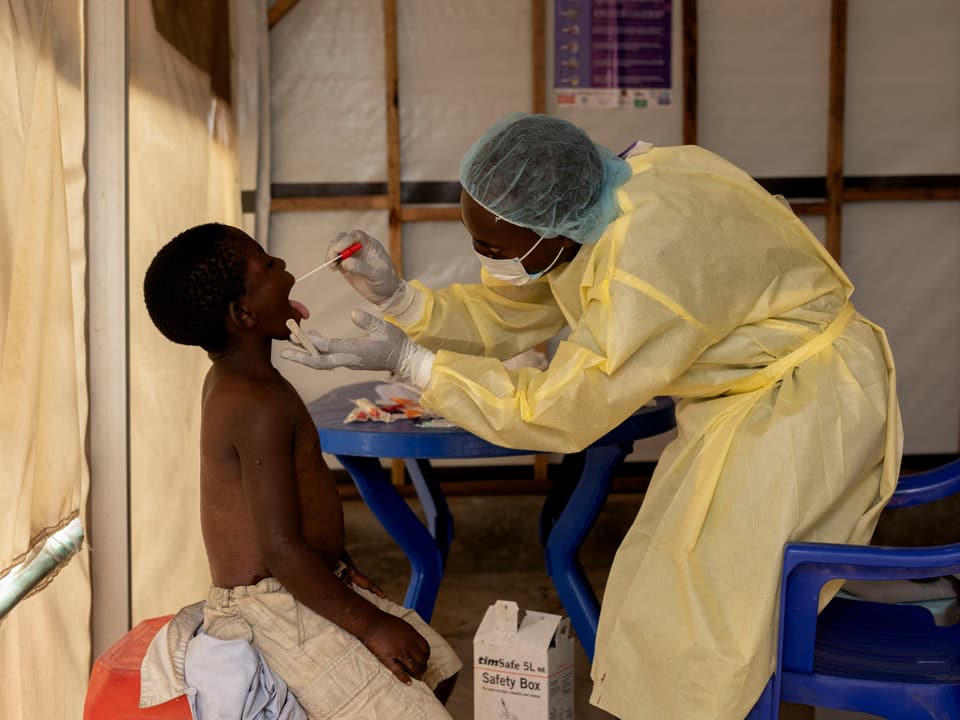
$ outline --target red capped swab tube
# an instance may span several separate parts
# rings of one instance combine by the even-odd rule
[[[363,248],[361,242],[355,242],[343,250],[334,257],[313,269],[296,280],[295,283],[296,284],[324,268],[336,262],[339,262],[353,255]]]

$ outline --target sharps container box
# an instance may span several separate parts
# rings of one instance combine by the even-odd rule
[[[518,625],[519,609],[516,602],[499,600],[488,608],[474,638],[474,720],[571,720],[574,716],[574,643],[569,619],[558,615],[528,610]]]

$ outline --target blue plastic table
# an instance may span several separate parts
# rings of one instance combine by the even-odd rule
[[[335,456],[350,475],[364,501],[407,556],[411,566],[411,577],[404,603],[429,621],[434,607],[453,533],[453,519],[441,490],[430,474],[430,459],[462,459],[530,455],[538,450],[517,450],[494,445],[461,428],[421,427],[413,421],[343,423],[356,398],[377,399],[376,381],[341,387],[310,403],[309,409],[319,433],[322,450]],[[668,398],[657,398],[655,405],[646,406],[584,450],[580,477],[572,488],[548,494],[541,517],[541,539],[545,548],[547,571],[587,653],[592,659],[600,606],[578,560],[579,549],[606,500],[614,471],[631,451],[635,440],[666,432],[674,427],[674,402]],[[380,458],[403,458],[424,511],[427,527],[418,519],[391,482],[389,472],[381,466]]]

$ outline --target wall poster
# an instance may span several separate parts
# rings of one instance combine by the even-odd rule
[[[668,0],[555,0],[554,47],[554,84],[555,98],[558,105],[606,108],[651,108],[669,106],[672,102],[672,78],[671,57],[672,35],[672,2]]]

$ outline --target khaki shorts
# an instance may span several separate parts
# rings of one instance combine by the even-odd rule
[[[213,637],[225,640],[246,639],[256,647],[269,665],[287,684],[311,720],[355,718],[393,720],[400,718],[449,719],[450,715],[432,692],[436,685],[459,671],[462,664],[448,643],[423,621],[417,613],[353,585],[352,589],[380,609],[405,620],[429,642],[431,652],[425,676],[409,685],[403,684],[355,637],[300,603],[274,578],[267,578],[252,586],[210,589],[204,613],[204,630]]]

